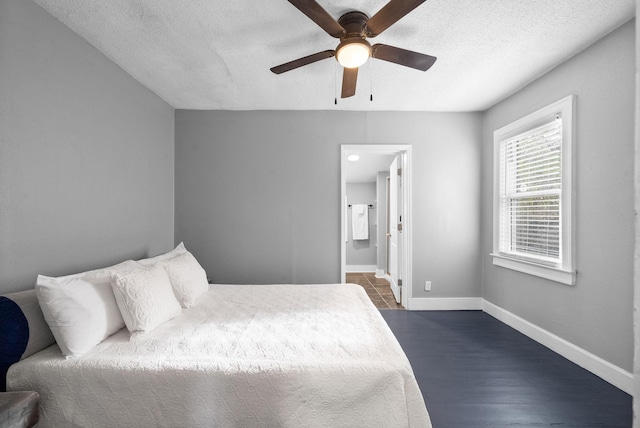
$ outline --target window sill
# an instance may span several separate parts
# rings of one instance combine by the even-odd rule
[[[492,252],[493,262],[494,265],[536,276],[568,285],[575,285],[576,272],[537,264],[520,260],[517,260],[493,253]]]

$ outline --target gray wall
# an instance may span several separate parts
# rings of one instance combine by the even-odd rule
[[[185,240],[213,279],[218,282],[241,283],[321,283],[340,282],[340,144],[412,144],[413,148],[414,284],[416,296],[427,296],[422,285],[427,278],[435,283],[431,296],[481,296],[480,269],[480,181],[482,118],[480,113],[362,112],[317,111],[313,112],[273,111],[237,112],[176,110],[176,241]]]
[[[628,23],[506,100],[491,108],[485,115],[483,167],[483,241],[482,249],[485,299],[626,370],[632,371],[633,345],[632,310],[633,292],[634,205],[633,182],[635,55],[635,20]],[[570,94],[577,95],[576,123],[577,129],[575,144],[577,179],[575,185],[576,194],[577,278],[575,286],[568,286],[494,266],[489,255],[492,248],[492,199],[493,131],[525,115]]]
[[[368,265],[374,267],[377,265],[377,218],[378,204],[376,201],[376,182],[369,183],[346,183],[346,192],[348,200],[348,204],[372,204],[373,208],[368,209],[369,240],[353,240],[352,225],[352,209],[347,209],[347,221],[348,241],[346,244],[346,262],[348,272],[349,270],[349,265]]]
[[[173,157],[174,110],[48,13],[31,1],[0,0],[0,293],[33,288],[37,274],[59,275],[101,266],[170,249],[173,244]]]

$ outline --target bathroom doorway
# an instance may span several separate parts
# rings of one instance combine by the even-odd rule
[[[411,202],[410,198],[411,174],[411,145],[343,145],[341,161],[341,277],[344,282],[348,272],[361,271],[374,273],[376,278],[384,278],[391,282],[397,302],[406,308],[411,297]],[[364,226],[358,224],[359,217],[354,220],[354,208],[360,217],[365,213],[368,224]],[[358,235],[365,229],[369,232],[363,236]],[[394,188],[392,192],[388,183],[393,183]],[[359,160],[348,160],[350,156]],[[354,227],[358,233],[354,236]],[[393,195],[390,200],[388,195]]]

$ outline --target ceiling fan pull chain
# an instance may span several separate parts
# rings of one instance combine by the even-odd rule
[[[373,61],[369,61],[369,65],[370,83],[370,100],[372,103],[373,99],[373,64],[372,66]]]
[[[337,105],[337,73],[338,75],[337,68],[337,62],[335,62],[334,65],[334,105]]]

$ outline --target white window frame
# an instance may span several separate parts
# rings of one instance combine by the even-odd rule
[[[562,283],[571,285],[575,284],[576,274],[574,268],[575,262],[574,206],[575,200],[573,147],[575,121],[573,115],[575,103],[575,96],[571,95],[505,126],[494,132],[494,184],[493,207],[493,249],[492,256],[494,265],[510,269]],[[534,260],[522,260],[499,253],[500,225],[500,150],[502,142],[523,133],[536,128],[555,118],[559,114],[562,119],[562,189],[560,197],[561,262],[554,265],[538,263]]]

